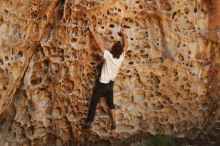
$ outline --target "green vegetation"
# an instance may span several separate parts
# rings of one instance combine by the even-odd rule
[[[151,138],[142,140],[142,142],[135,145],[136,146],[176,146],[174,140],[173,140],[168,136],[162,135],[159,135],[155,136]]]

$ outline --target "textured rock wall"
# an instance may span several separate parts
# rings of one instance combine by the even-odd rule
[[[219,16],[220,6],[218,0],[95,0],[27,0],[0,0],[0,101],[1,145],[13,144],[18,145],[53,145],[82,144],[89,140],[94,141],[107,139],[113,142],[117,140],[122,141],[139,133],[162,134],[168,134],[176,137],[193,138],[200,136],[211,143],[215,143],[219,134],[220,122],[219,80],[220,76]],[[114,88],[114,100],[116,107],[118,126],[114,132],[110,130],[110,120],[108,108],[103,97],[98,106],[92,132],[82,131],[80,125],[85,121],[92,91],[97,74],[97,67],[103,59],[87,31],[89,23],[88,17],[93,15],[97,17],[93,22],[98,35],[103,37],[108,46],[120,38],[117,33],[122,28],[126,29],[128,36],[129,48],[124,62],[117,77]]]

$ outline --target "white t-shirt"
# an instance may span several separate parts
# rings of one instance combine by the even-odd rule
[[[122,53],[118,59],[117,58],[113,58],[113,56],[109,51],[105,50],[103,56],[105,60],[103,66],[102,65],[101,75],[99,81],[102,83],[108,83],[111,81],[109,80],[114,81],[116,77],[120,67],[125,57],[125,53],[123,51]]]

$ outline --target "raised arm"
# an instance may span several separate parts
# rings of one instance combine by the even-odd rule
[[[92,25],[92,23],[89,27],[89,29],[93,38],[95,42],[98,47],[99,51],[104,54],[105,49],[104,48],[103,44],[100,38],[95,34],[94,29]]]
[[[127,52],[128,46],[128,42],[126,36],[124,32],[124,30],[121,30],[119,33],[119,34],[122,38],[122,42],[125,53]]]

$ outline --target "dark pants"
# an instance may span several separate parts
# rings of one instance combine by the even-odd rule
[[[110,109],[115,109],[115,106],[113,102],[113,89],[114,81],[110,81],[110,82],[106,84],[105,83],[101,83],[98,79],[96,82],[96,84],[93,90],[92,98],[91,100],[89,109],[87,118],[87,122],[93,122],[94,120],[95,115],[96,111],[96,107],[99,101],[100,97],[106,97],[107,99],[106,98],[107,102],[107,106],[108,105]]]

